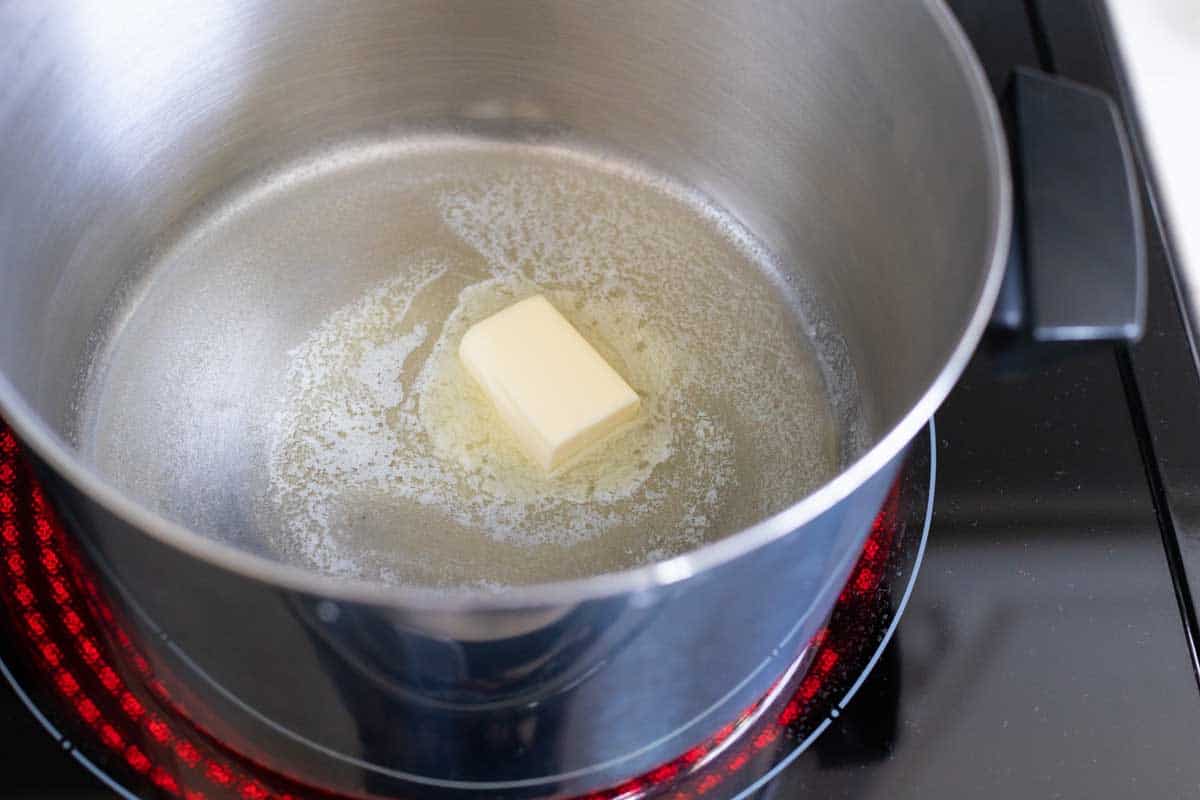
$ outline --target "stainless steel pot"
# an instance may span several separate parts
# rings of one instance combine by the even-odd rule
[[[57,504],[160,663],[207,710],[198,721],[217,735],[325,786],[387,792],[402,786],[532,796],[580,793],[618,782],[687,750],[764,694],[826,618],[911,440],[948,392],[983,334],[1003,277],[1012,211],[1005,140],[987,83],[948,11],[935,0],[757,3],[353,2],[330,5],[243,0],[206,3],[84,1],[64,7],[12,0],[0,4],[0,370],[0,411],[38,456]],[[547,140],[579,134],[645,161],[727,207],[820,297],[826,325],[844,340],[871,427],[867,447],[832,480],[774,517],[683,556],[628,571],[491,593],[447,593],[332,579],[276,562],[239,545],[236,519],[221,542],[194,532],[131,499],[77,454],[71,401],[95,331],[149,247],[189,211],[261,164],[380,126],[437,131],[536,131]]]

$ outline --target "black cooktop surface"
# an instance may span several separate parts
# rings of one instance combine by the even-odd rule
[[[1196,626],[1188,580],[1200,575],[1200,376],[1178,308],[1164,238],[1147,204],[1150,298],[1147,338],[1140,344],[1047,354],[1042,362],[1018,364],[985,350],[980,353],[937,417],[938,470],[933,522],[916,588],[887,651],[853,701],[812,747],[763,791],[763,797],[1176,797],[1200,795],[1200,760],[1194,756],[1200,713],[1192,635]],[[1106,42],[1103,15],[1087,0],[958,0],[951,3],[999,92],[1016,64],[1041,68],[1089,83],[1120,97],[1123,88]],[[35,797],[112,797],[112,792],[63,753],[11,691],[0,684],[0,794]]]
[[[1149,308],[1146,338],[1138,345],[1049,354],[1043,364],[1014,372],[997,368],[997,356],[981,351],[937,417],[939,438],[937,499],[926,559],[891,650],[840,723],[845,744],[836,760],[808,752],[766,792],[769,797],[1191,797],[1200,793],[1200,761],[1194,755],[1200,718],[1193,645],[1195,618],[1187,579],[1200,577],[1200,392],[1195,357],[1180,315],[1163,234],[1148,202]],[[1033,66],[1087,83],[1121,98],[1123,88],[1107,40],[1101,8],[1084,0],[959,0],[951,4],[1000,92],[1013,65]],[[895,726],[881,731],[871,704],[899,703]]]

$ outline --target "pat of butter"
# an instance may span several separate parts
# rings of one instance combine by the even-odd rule
[[[540,294],[519,302],[473,325],[463,336],[458,355],[468,371],[477,380],[517,438],[526,455],[548,471],[558,468],[637,416],[640,404],[639,396],[571,324]]]

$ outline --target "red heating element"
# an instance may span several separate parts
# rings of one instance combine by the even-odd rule
[[[200,728],[128,634],[55,514],[12,432],[0,421],[0,537],[2,596],[11,628],[37,674],[44,675],[52,716],[77,733],[72,744],[138,795],[203,800],[296,800],[344,796],[300,781],[250,760]],[[756,703],[704,742],[671,761],[625,783],[587,796],[586,800],[639,800],[646,797],[685,800],[717,795],[726,783],[743,783],[748,767],[802,735],[830,706],[829,692],[845,681],[845,650],[861,650],[861,643],[832,635],[825,627],[814,638],[811,664],[782,698]],[[898,527],[896,491],[879,517],[839,601],[839,612],[876,600]]]

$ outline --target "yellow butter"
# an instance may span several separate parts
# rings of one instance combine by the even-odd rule
[[[537,295],[517,303],[471,326],[462,338],[458,355],[471,376],[478,382],[516,436],[525,454],[549,472],[585,451],[637,415],[641,401],[636,393],[587,341],[543,296]]]

